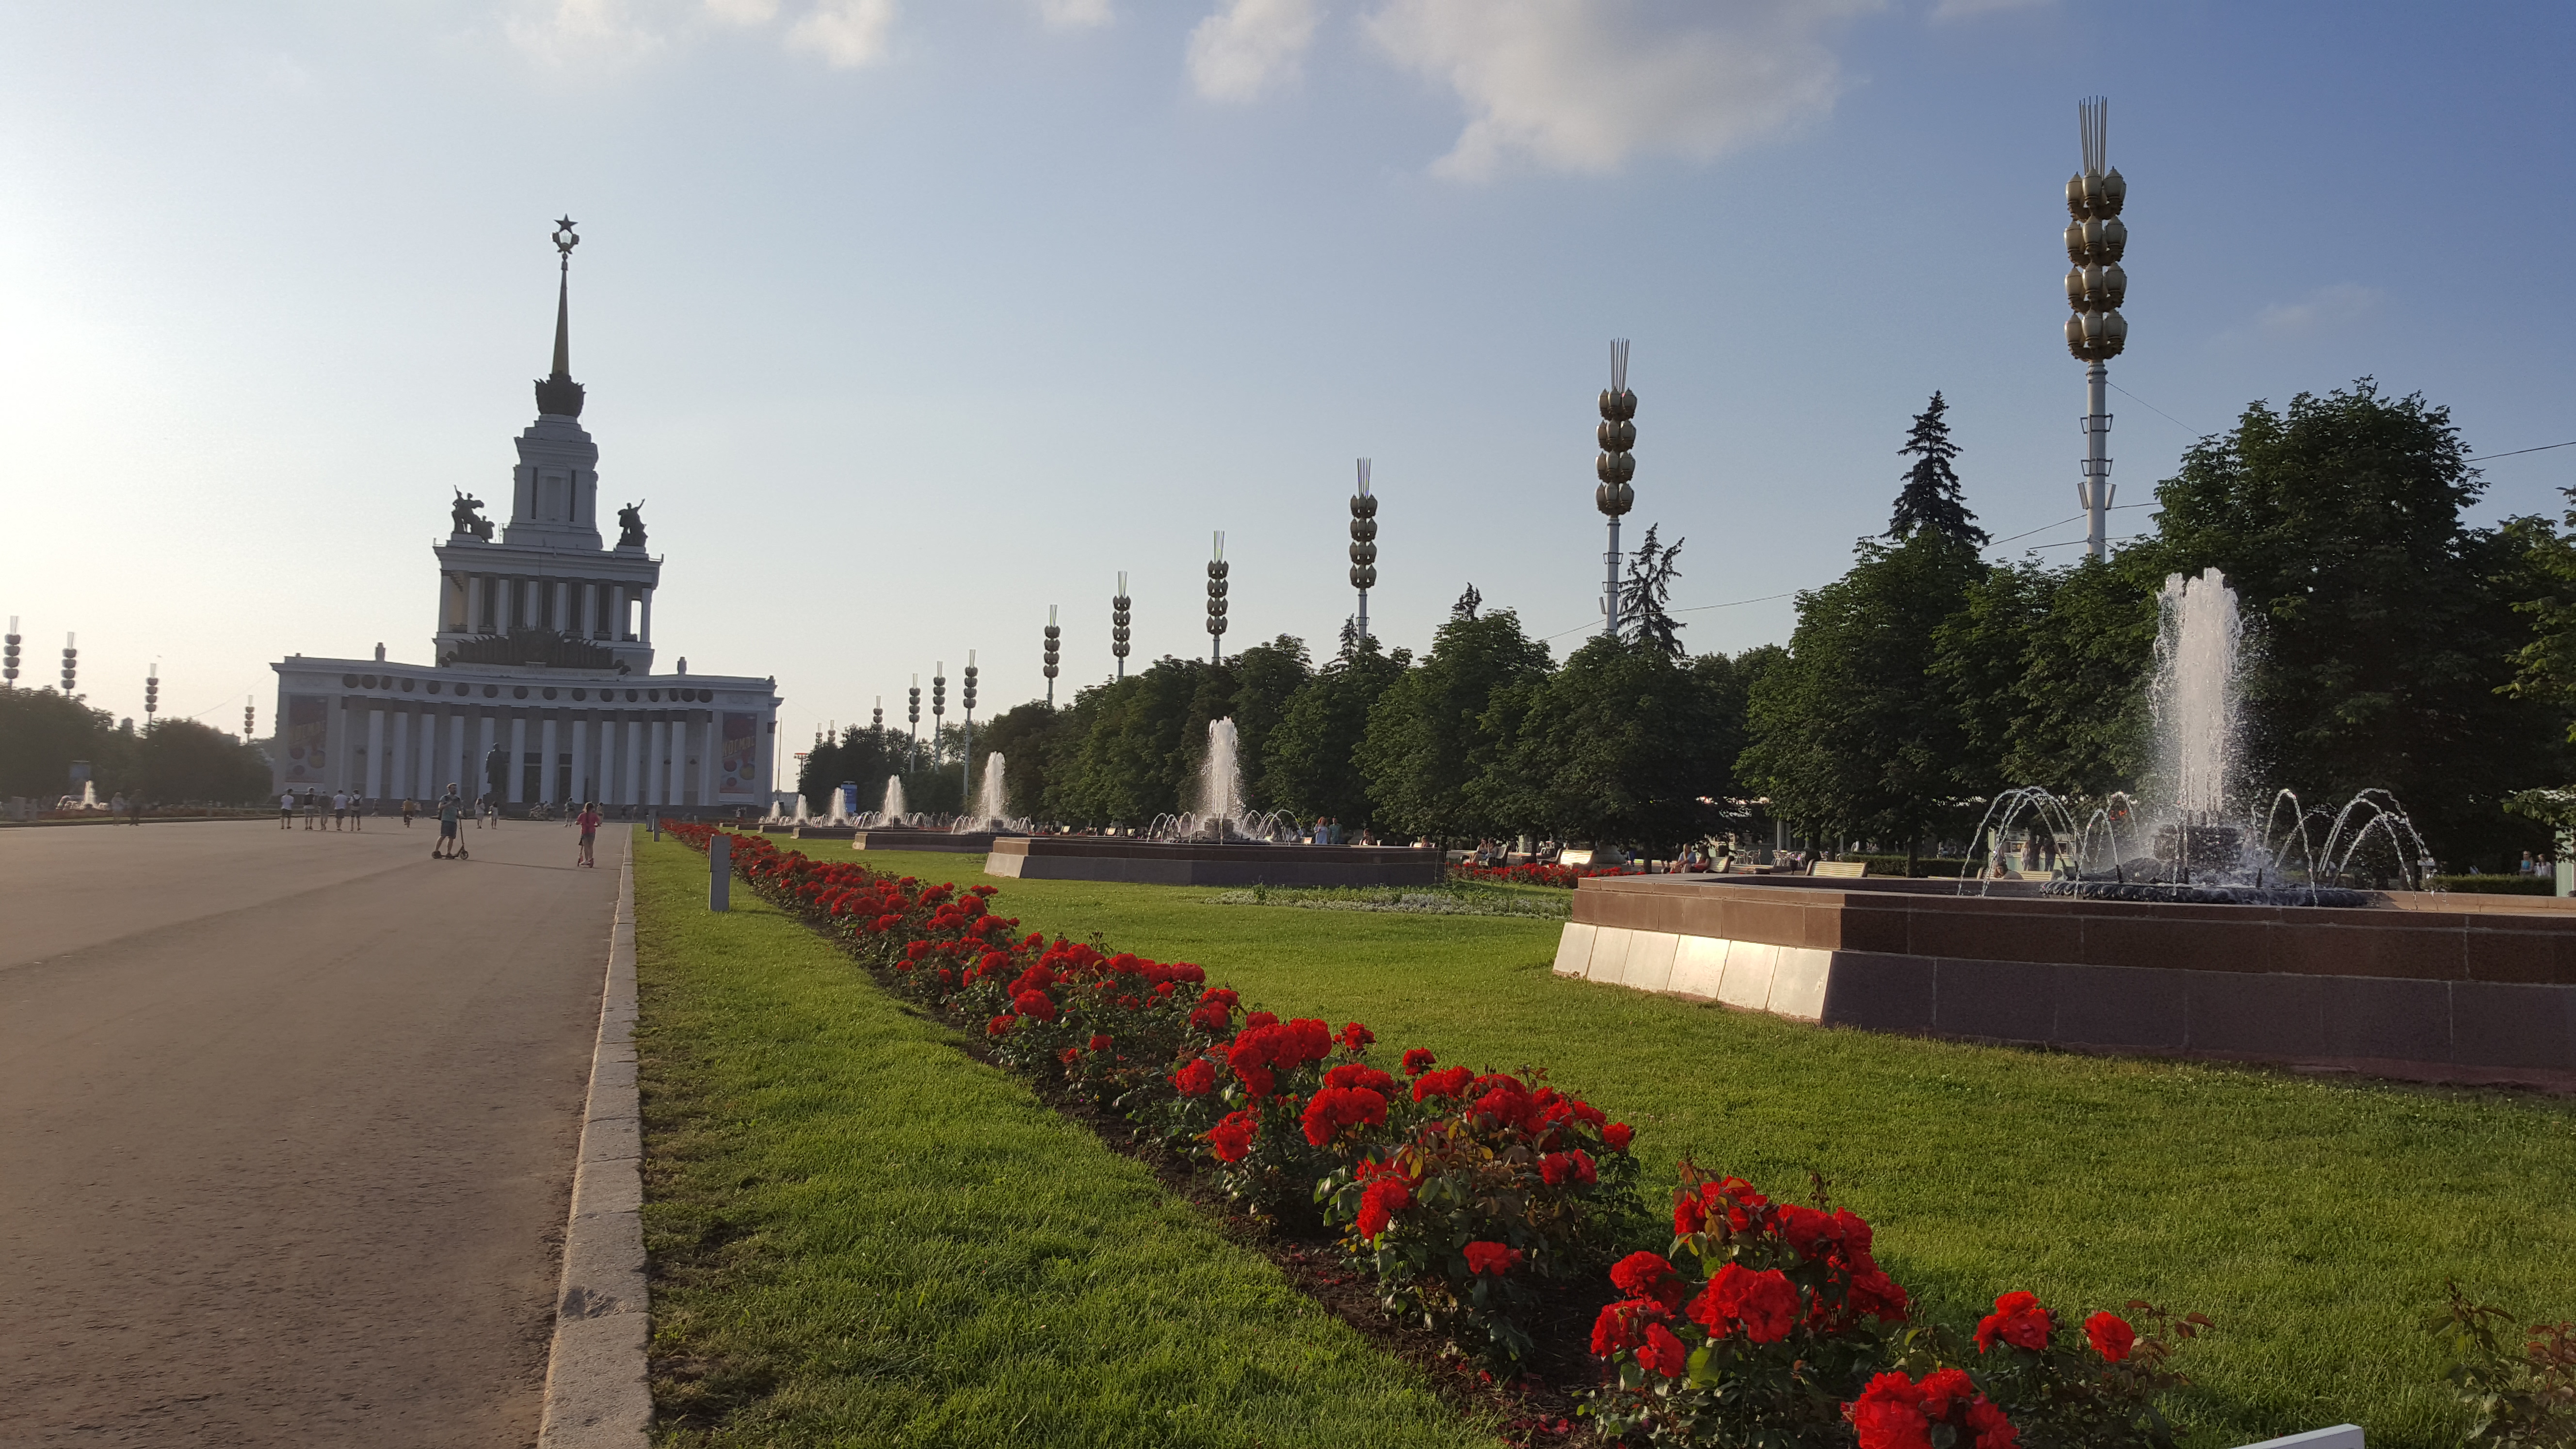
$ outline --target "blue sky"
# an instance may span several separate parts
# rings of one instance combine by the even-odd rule
[[[2246,403],[2371,376],[2449,405],[2482,454],[2572,439],[2569,232],[2568,6],[1585,0],[511,0],[318,4],[17,5],[0,11],[0,610],[23,617],[36,683],[50,682],[63,630],[79,630],[85,693],[126,715],[157,658],[169,710],[234,729],[246,693],[269,728],[270,660],[293,651],[424,659],[450,488],[501,493],[551,336],[552,217],[578,219],[573,348],[608,502],[640,498],[667,571],[655,622],[666,665],[778,676],[792,735],[980,651],[987,712],[1035,695],[1046,607],[1064,608],[1066,687],[1107,675],[1107,595],[1130,571],[1139,655],[1204,652],[1200,593],[1211,530],[1227,531],[1234,647],[1286,630],[1326,648],[1352,604],[1342,553],[1353,458],[1371,456],[1383,510],[1376,632],[1418,649],[1466,583],[1570,648],[1595,617],[1603,533],[1591,503],[1591,430],[1611,336],[1632,337],[1640,432],[1634,521],[1686,538],[1680,605],[1763,599],[1829,581],[1888,516],[1908,416],[1945,390],[1971,506],[2007,547],[2069,559],[2083,379],[2062,348],[2062,183],[2078,162],[2075,101],[2111,96],[2110,158],[2130,180],[2130,348],[2112,367],[2119,501],[2144,502],[2194,435],[2224,427]],[[2575,448],[2496,461],[2487,515],[2560,511]],[[1697,649],[1785,640],[1790,600],[1686,613]]]

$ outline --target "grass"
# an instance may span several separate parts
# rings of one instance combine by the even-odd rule
[[[1571,891],[1506,884],[1456,882],[1420,887],[1360,886],[1289,887],[1263,886],[1223,891],[1199,897],[1204,903],[1222,905],[1255,905],[1309,909],[1416,914],[1498,916],[1536,918],[1562,922],[1569,913]]]
[[[1783,1195],[1801,1192],[1810,1167],[1829,1177],[1835,1197],[1877,1223],[1880,1257],[1934,1314],[1965,1323],[1997,1291],[2028,1287],[2062,1309],[2116,1307],[2133,1297],[2212,1316],[2220,1328],[2185,1351],[2196,1385],[2183,1408],[2192,1444],[2219,1447],[2350,1420],[2377,1446],[2454,1445],[2462,1427],[2424,1320],[2442,1305],[2445,1279],[2532,1317],[2576,1317],[2576,1102],[2533,1095],[2402,1086],[2219,1066],[1992,1048],[1819,1028],[1552,976],[1553,922],[1212,905],[1190,888],[1002,880],[995,908],[1035,928],[1198,964],[1270,1010],[1368,1021],[1387,1048],[1427,1045],[1455,1064],[1548,1066],[1559,1081],[1636,1125],[1649,1183],[1660,1189],[1683,1150]],[[975,857],[868,853],[867,863],[936,880],[980,880]]]
[[[654,1275],[654,1381],[661,1445],[1397,1446],[1432,1449],[1493,1443],[1437,1399],[1419,1375],[1298,1294],[1256,1253],[1226,1241],[1214,1221],[1036,1100],[1018,1081],[962,1055],[956,1035],[909,1012],[805,926],[740,889],[727,916],[706,913],[702,857],[638,838],[639,1059],[647,1146],[645,1226]]]

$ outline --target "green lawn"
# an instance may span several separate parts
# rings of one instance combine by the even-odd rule
[[[1838,1031],[1552,977],[1554,923],[1206,904],[1210,889],[997,880],[996,909],[1036,928],[1200,965],[1274,1011],[1366,1020],[1388,1048],[1428,1045],[1449,1061],[1498,1067],[1535,1063],[1638,1128],[1637,1146],[1658,1192],[1683,1150],[1783,1195],[1801,1190],[1810,1166],[1879,1228],[1879,1256],[1933,1311],[1961,1320],[2002,1289],[2029,1288],[2064,1310],[2115,1307],[2133,1297],[2212,1316],[2220,1331],[2188,1349],[2192,1442],[2214,1447],[2351,1420],[2390,1447],[2456,1444],[2459,1426],[2423,1319],[2441,1305],[2445,1278],[2531,1315],[2576,1316],[2576,1104],[2560,1099],[2310,1079],[2264,1071],[1980,1047]],[[960,884],[981,881],[979,857],[867,853],[868,864]]]
[[[739,888],[730,915],[706,913],[703,857],[638,837],[639,1058],[647,1149],[645,1226],[653,1268],[654,1382],[662,1445],[1404,1446],[1432,1449],[1493,1443],[1432,1395],[1421,1377],[1297,1294],[1257,1253],[1229,1244],[1205,1215],[1036,1101],[1020,1082],[961,1055],[954,1034],[911,1015],[823,939]]]

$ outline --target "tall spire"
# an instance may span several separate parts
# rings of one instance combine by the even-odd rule
[[[559,298],[551,375],[534,384],[541,414],[578,418],[582,409],[585,393],[581,385],[573,381],[569,373],[568,282],[569,258],[579,239],[574,230],[575,223],[567,216],[559,220],[552,238],[560,257]]]

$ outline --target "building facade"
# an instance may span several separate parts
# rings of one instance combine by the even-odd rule
[[[518,438],[509,519],[496,538],[479,500],[459,490],[451,506],[451,534],[433,548],[439,570],[431,664],[388,663],[382,645],[368,661],[295,655],[278,663],[276,790],[352,792],[371,800],[435,800],[452,782],[465,797],[521,807],[584,801],[710,814],[766,809],[775,772],[777,697],[774,678],[690,673],[685,658],[668,674],[653,673],[653,600],[663,561],[649,553],[639,504],[618,510],[618,542],[607,545],[598,525],[597,446],[579,422],[585,390],[569,376],[568,259],[576,238],[566,220],[554,238],[563,258],[552,374],[536,383],[539,416]]]

